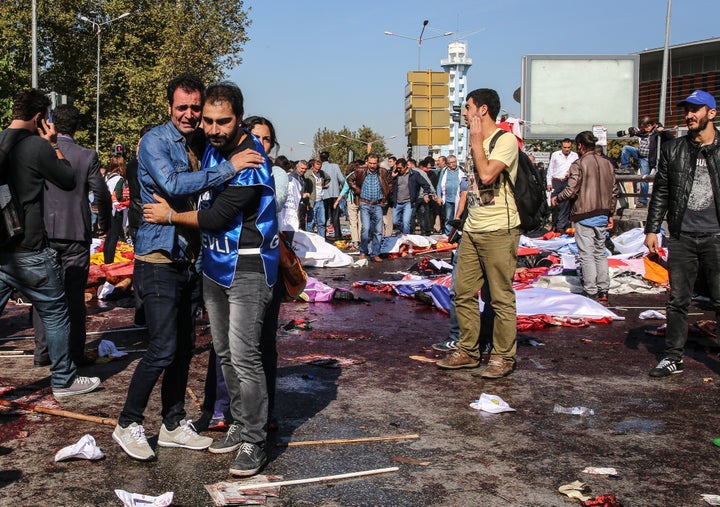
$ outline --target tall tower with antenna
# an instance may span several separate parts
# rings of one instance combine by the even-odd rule
[[[442,155],[455,155],[462,163],[467,155],[467,147],[466,130],[462,125],[462,107],[467,91],[467,73],[472,63],[472,59],[467,56],[468,42],[456,40],[448,44],[448,57],[441,60],[441,66],[449,75],[449,98],[452,122],[450,129],[450,144],[439,148]]]

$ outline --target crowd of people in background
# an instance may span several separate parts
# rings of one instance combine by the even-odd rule
[[[466,162],[451,156],[382,159],[376,152],[348,164],[344,174],[325,150],[310,160],[291,161],[279,151],[273,122],[261,116],[245,116],[243,94],[236,84],[224,81],[207,87],[194,75],[180,75],[167,85],[168,122],[142,129],[135,156],[127,160],[123,149],[116,149],[103,171],[97,153],[74,143],[80,112],[71,105],[54,109],[55,122],[48,121],[50,101],[38,90],[23,91],[16,99],[11,125],[0,134],[0,153],[10,153],[10,164],[0,160],[0,183],[13,198],[2,206],[8,217],[0,231],[0,310],[8,302],[12,288],[27,294],[36,312],[36,366],[50,366],[52,391],[58,397],[89,393],[100,387],[100,379],[77,374],[84,361],[86,306],[82,295],[87,282],[92,234],[105,235],[104,262],[113,263],[120,238],[134,244],[134,291],[138,310],[143,310],[149,346],[136,366],[112,437],[129,457],[142,461],[156,458],[144,430],[145,411],[156,384],[161,383],[161,425],[157,440],[158,446],[226,453],[238,451],[229,472],[240,477],[254,475],[267,463],[266,436],[275,426],[274,399],[277,364],[276,333],[284,286],[278,281],[280,242],[303,230],[335,243],[344,239],[341,216],[350,224],[348,248],[370,262],[382,262],[382,237],[395,234],[449,235],[455,227],[463,229],[453,264],[451,335],[434,348],[450,353],[436,364],[441,369],[477,368],[486,353],[489,357],[480,377],[492,380],[510,375],[515,368],[517,313],[513,286],[521,219],[512,184],[519,174],[519,139],[503,132],[498,94],[492,89],[476,89],[467,96],[464,116],[472,149]],[[636,158],[643,174],[659,168],[645,230],[648,250],[658,252],[658,232],[665,215],[670,228],[670,292],[666,355],[649,375],[663,377],[683,372],[682,356],[687,333],[687,309],[698,272],[706,264],[720,262],[720,180],[720,140],[712,122],[716,114],[715,98],[699,89],[677,105],[685,109],[689,134],[673,143],[659,125],[648,118],[641,120],[639,148],[623,150],[621,166]],[[586,297],[607,303],[608,280],[604,246],[605,231],[612,226],[617,197],[614,165],[598,150],[594,133],[585,131],[568,140],[551,156],[546,176],[548,198],[554,210],[549,229],[561,233],[572,223],[580,255]],[[208,365],[203,418],[197,426],[187,419],[184,406],[196,321],[203,308],[209,313],[213,347]],[[707,281],[716,309],[720,310],[720,274],[711,269]],[[223,426],[227,431],[219,441],[199,434],[201,430]],[[479,293],[488,311],[478,313]],[[662,142],[661,156],[652,154]]]

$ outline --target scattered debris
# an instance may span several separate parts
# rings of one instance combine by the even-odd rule
[[[127,357],[128,353],[124,351],[119,351],[115,345],[113,341],[102,339],[98,346],[97,353],[100,358],[106,357],[113,358],[122,358]]]
[[[557,413],[574,415],[587,416],[591,416],[595,414],[593,409],[581,406],[567,407],[562,406],[558,404],[554,405],[553,413]]]
[[[245,486],[253,484],[265,484],[275,482],[282,481],[284,477],[277,475],[258,475],[246,480],[240,481],[223,481],[210,485],[205,485],[205,489],[207,490],[216,506],[245,505],[264,505],[268,496],[278,497],[280,492],[280,487],[267,487],[255,490],[251,489],[240,490],[236,487],[239,483]]]
[[[304,330],[311,330],[314,328],[309,324],[313,320],[305,319],[293,319],[282,328],[287,331],[295,329]]]
[[[665,314],[655,310],[647,310],[645,311],[644,311],[639,314],[639,318],[644,320],[647,319],[655,319],[666,320],[666,316]]]
[[[586,467],[581,473],[585,473],[597,475],[617,475],[617,469],[610,467]]]
[[[238,491],[244,491],[272,487],[322,482],[367,476],[398,471],[399,467],[387,467],[389,468],[376,469],[342,474],[301,479],[274,482],[270,482],[255,484],[256,483],[247,484],[243,482],[238,482],[234,483],[235,487]]]
[[[501,398],[499,396],[482,393],[479,399],[470,404],[471,408],[491,413],[513,412],[517,409],[512,408]]]
[[[710,494],[701,494],[703,500],[707,503],[711,505],[718,506],[720,506],[720,495]]]
[[[104,424],[113,426],[113,427],[117,425],[117,420],[108,418],[92,416],[84,414],[64,410],[52,409],[30,404],[10,401],[0,399],[0,406],[15,408],[52,415]]]
[[[77,443],[65,447],[57,452],[54,459],[57,462],[70,459],[77,459],[98,460],[104,458],[105,456],[101,449],[96,444],[94,437],[86,433]]]
[[[335,369],[364,363],[364,359],[351,358],[336,356],[332,356],[317,354],[313,354],[309,355],[291,357],[285,358],[289,361],[293,361],[310,364],[316,366]]]
[[[714,381],[715,380],[711,377],[704,377],[703,380],[704,383],[710,383]]]
[[[132,493],[119,489],[114,490],[114,491],[125,507],[137,507],[141,506],[158,507],[166,507],[172,504],[173,496],[173,492],[167,492],[155,497],[136,493]]]
[[[517,335],[517,345],[527,345],[535,347],[540,346],[545,346],[545,343],[537,339],[524,335]]]
[[[713,444],[719,447],[720,447],[720,437],[713,439]]]
[[[622,507],[622,504],[618,502],[614,495],[610,494],[605,494],[583,501],[582,505],[585,507]]]
[[[421,362],[430,363],[435,363],[439,360],[438,359],[425,357],[426,356],[411,355],[413,356],[409,356],[410,359]]]
[[[571,498],[583,501],[589,500],[590,497],[584,495],[592,490],[584,483],[578,480],[573,482],[559,487],[558,490],[561,493]]]
[[[420,434],[406,434],[404,435],[381,436],[377,437],[364,437],[341,439],[328,440],[294,441],[278,442],[276,446],[283,446],[292,447],[314,445],[329,445],[336,444],[359,443],[400,440],[413,439],[420,439]]]
[[[399,456],[393,456],[392,459],[395,462],[406,464],[422,466],[427,466],[431,464],[431,461],[423,460]]]

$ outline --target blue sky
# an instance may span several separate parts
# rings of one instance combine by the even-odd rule
[[[607,0],[593,3],[577,0],[458,0],[451,2],[420,0],[318,0],[314,1],[259,0],[245,2],[251,9],[250,39],[242,55],[243,62],[228,75],[244,92],[246,115],[264,115],[274,123],[281,147],[279,153],[294,159],[310,157],[313,135],[321,128],[355,130],[364,124],[385,137],[398,136],[386,143],[393,153],[405,154],[406,139],[403,135],[403,98],[407,71],[417,68],[418,46],[415,41],[384,35],[385,30],[415,38],[419,36],[423,20],[429,20],[424,38],[452,30],[469,43],[468,55],[474,60],[468,74],[469,89],[488,87],[498,90],[503,107],[514,116],[520,116],[520,105],[511,97],[521,80],[521,57],[528,54],[626,54],[664,46],[667,0]],[[720,0],[674,0],[672,12],[670,43],[678,44],[720,36]],[[441,71],[440,59],[447,57],[447,44],[456,38],[452,36],[423,41],[421,49],[421,68]]]

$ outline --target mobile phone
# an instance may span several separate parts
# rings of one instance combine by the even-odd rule
[[[53,123],[52,108],[51,106],[48,106],[47,111],[47,122],[49,123]]]

